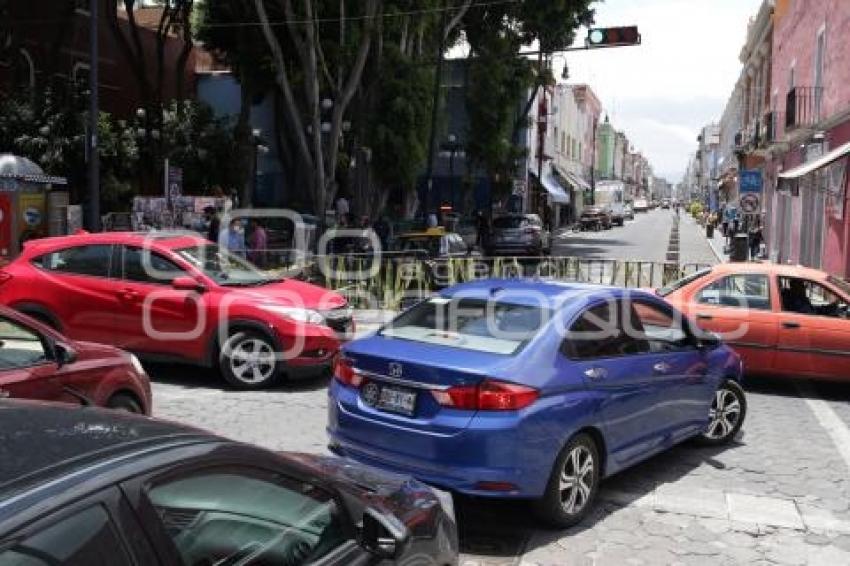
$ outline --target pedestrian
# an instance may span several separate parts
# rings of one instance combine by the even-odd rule
[[[250,223],[252,230],[249,237],[249,245],[250,247],[248,256],[251,261],[257,266],[264,269],[267,265],[267,256],[268,238],[267,233],[263,225],[256,219],[252,219]]]
[[[389,236],[391,228],[385,216],[381,215],[374,225],[373,229],[380,242],[382,250],[388,249]]]
[[[477,232],[476,237],[476,244],[480,250],[484,250],[486,246],[489,235],[489,223],[485,214],[483,211],[479,210],[476,215],[476,228]]]
[[[204,207],[204,214],[207,225],[207,239],[212,242],[217,242],[221,231],[220,224],[220,216],[215,207],[211,206]]]
[[[750,230],[748,240],[750,252],[750,259],[754,261],[759,258],[759,254],[763,240],[762,226],[754,222]]]
[[[221,231],[220,236],[218,240],[219,246],[226,249],[232,253],[241,257],[245,257],[246,251],[244,232],[240,219],[232,219],[227,229]]]
[[[335,205],[335,209],[337,217],[337,221],[341,224],[347,219],[350,212],[350,205],[348,200],[341,194],[337,199]]]
[[[431,229],[432,228],[436,228],[438,225],[438,221],[436,213],[432,212],[430,212],[427,217],[427,228]]]

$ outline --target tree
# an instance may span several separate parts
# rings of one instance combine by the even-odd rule
[[[232,160],[236,144],[232,128],[226,119],[216,118],[211,108],[204,104],[194,101],[173,101],[163,110],[162,142],[163,150],[172,164],[181,168],[183,172],[183,184],[189,192],[204,192],[215,186],[235,186],[239,178],[238,164]]]
[[[232,24],[257,21],[256,11],[252,3],[243,1],[202,2],[198,7],[197,37],[218,61],[225,63],[232,71],[240,86],[240,109],[234,132],[236,143],[233,159],[237,164],[237,175],[233,185],[241,188],[241,200],[244,206],[250,206],[253,188],[254,164],[254,142],[250,120],[252,104],[258,96],[275,90],[274,70],[266,40],[253,26]],[[285,172],[292,173],[294,167],[288,151],[282,148],[279,155]],[[277,147],[286,148],[285,136],[277,135]]]
[[[9,96],[0,99],[0,146],[11,152],[28,158],[37,163],[50,174],[68,178],[72,192],[84,186],[86,178],[85,131],[87,121],[86,96],[70,82],[64,89],[47,88],[36,103],[27,95]],[[100,113],[98,123],[99,152],[101,159],[101,174],[104,181],[101,194],[104,210],[123,208],[134,186],[131,180],[135,175],[139,154],[135,136],[125,123],[114,120],[108,113]],[[77,200],[81,195],[71,195]]]
[[[161,130],[165,80],[168,63],[166,56],[166,43],[173,35],[182,39],[182,47],[175,66],[176,95],[179,100],[184,94],[186,65],[193,46],[192,32],[194,0],[157,0],[157,6],[161,8],[159,20],[155,28],[143,28],[136,18],[136,11],[143,4],[137,0],[105,0],[105,18],[122,55],[136,80],[144,112],[146,137],[141,147],[146,159],[155,164],[161,163],[162,153],[158,138],[153,133]],[[144,174],[148,176],[148,183],[155,184],[159,176],[159,168],[155,166],[144,170]],[[144,37],[153,30],[153,47]]]
[[[336,171],[344,116],[359,86],[375,33],[380,0],[364,0],[348,13],[345,0],[336,3],[305,0],[301,9],[297,9],[291,0],[282,0],[285,26],[273,26],[265,0],[254,0],[263,34],[268,44],[274,64],[276,82],[282,94],[283,106],[287,119],[294,127],[291,133],[298,158],[304,168],[311,173],[308,187],[315,213],[323,220],[325,211],[336,194]],[[324,40],[318,16],[336,18],[339,40],[333,53],[327,54],[333,42]],[[286,34],[279,34],[280,27],[285,27]],[[325,104],[329,99],[331,106]]]
[[[551,73],[544,61],[545,54],[571,46],[578,26],[591,24],[593,20],[592,0],[527,0],[520,3],[494,3],[469,12],[462,22],[465,36],[471,48],[470,73],[470,86],[467,98],[467,109],[470,119],[470,128],[467,152],[472,162],[483,169],[491,180],[498,180],[496,190],[505,190],[522,153],[515,138],[517,132],[524,122],[538,89],[551,81]],[[517,56],[522,46],[536,44],[541,53],[536,64]],[[515,110],[518,102],[530,88],[532,95],[519,115]]]

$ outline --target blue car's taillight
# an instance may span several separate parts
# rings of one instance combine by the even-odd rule
[[[363,382],[363,376],[356,371],[353,366],[351,360],[350,360],[338,354],[334,362],[334,369],[333,374],[335,379],[341,383],[354,388],[359,388]]]
[[[436,390],[431,393],[441,406],[467,410],[496,411],[508,411],[522,409],[532,404],[539,396],[539,391],[527,386],[495,380],[488,379],[477,385],[452,387],[446,390]]]

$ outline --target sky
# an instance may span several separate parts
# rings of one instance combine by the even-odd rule
[[[643,38],[640,46],[565,53],[570,75],[568,83],[587,83],[594,89],[615,127],[625,132],[635,149],[642,151],[654,168],[655,174],[675,183],[681,180],[687,166],[689,155],[696,149],[698,133],[705,124],[718,121],[741,71],[739,54],[746,38],[747,23],[758,11],[762,0],[608,0],[595,4],[597,27],[637,25]],[[565,58],[557,55],[554,65],[555,76],[560,77]],[[586,30],[577,33],[577,43],[583,44]]]

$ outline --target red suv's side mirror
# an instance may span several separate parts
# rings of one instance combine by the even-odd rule
[[[171,285],[175,290],[203,292],[207,289],[204,285],[191,277],[185,276],[174,278]]]

